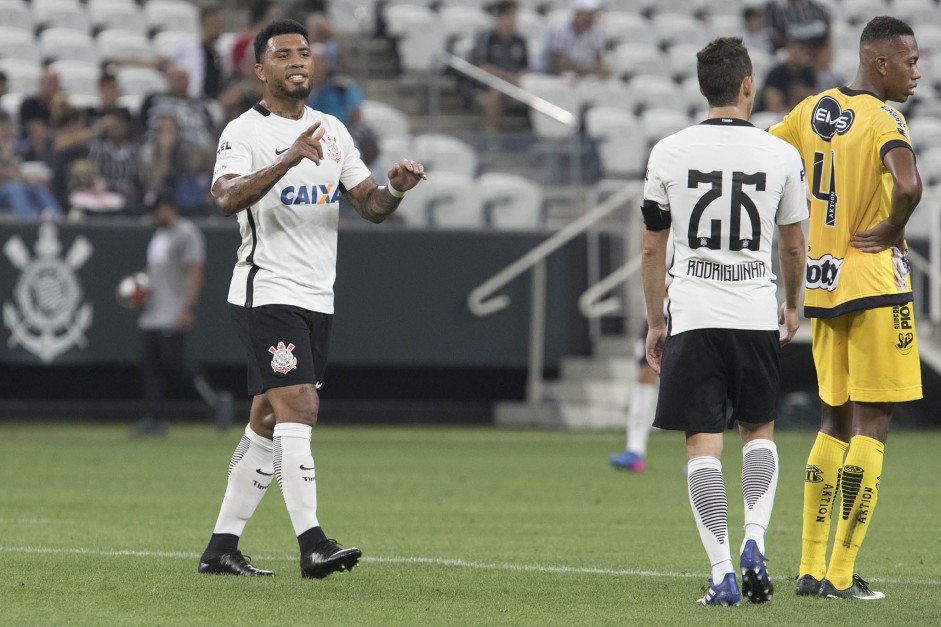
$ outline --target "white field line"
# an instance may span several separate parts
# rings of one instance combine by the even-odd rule
[[[671,572],[631,569],[611,569],[525,564],[475,562],[449,558],[397,557],[363,557],[364,562],[392,564],[422,564],[445,567],[486,570],[535,572],[557,574],[584,574],[622,577],[706,578],[706,573]],[[198,559],[201,553],[193,552],[77,548],[56,548],[37,546],[0,546],[0,553],[50,554],[55,555],[88,555],[108,557],[133,557]],[[911,585],[941,586],[941,580],[927,579],[870,578],[871,582]],[[296,555],[261,554],[258,559],[276,561],[293,561],[297,559]]]

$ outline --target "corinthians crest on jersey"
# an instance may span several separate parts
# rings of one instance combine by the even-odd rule
[[[21,272],[13,290],[13,301],[3,302],[3,323],[10,332],[8,344],[11,348],[19,346],[36,355],[44,362],[50,362],[75,346],[84,347],[87,343],[85,333],[92,322],[92,305],[83,301],[83,290],[76,274],[93,253],[93,247],[86,238],[79,236],[73,241],[64,258],[59,255],[62,248],[55,223],[45,222],[39,226],[34,258],[20,236],[13,235],[4,245],[3,250],[7,259]]]

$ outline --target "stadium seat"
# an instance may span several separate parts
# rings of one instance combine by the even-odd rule
[[[674,79],[683,80],[691,76],[696,76],[697,60],[697,54],[702,47],[697,44],[692,44],[681,43],[671,46],[667,53],[667,59],[670,69],[670,74]]]
[[[725,0],[721,2],[708,1],[697,3],[710,22],[711,26],[714,26],[713,22],[718,18],[733,18],[736,22],[740,24],[744,8],[749,5],[739,0]],[[730,36],[738,33],[739,29],[719,36]],[[760,3],[749,3],[760,8]]]
[[[0,59],[18,59],[30,61],[31,64],[38,64],[39,60],[39,52],[33,35],[31,32],[15,29],[0,28]]]
[[[604,5],[607,10],[614,11],[634,12],[640,14],[656,5],[655,0],[606,0]]]
[[[7,90],[9,94],[33,95],[36,91],[41,70],[39,65],[35,65],[35,58],[31,60],[27,60],[7,58],[0,58],[0,69],[6,73],[7,77]]]
[[[517,30],[520,35],[529,42],[537,42],[541,44],[548,30],[548,25],[544,17],[540,14],[533,10],[522,7],[520,7],[517,14]],[[531,58],[539,52],[539,47],[530,46],[528,52]]]
[[[396,45],[402,71],[422,74],[429,71],[436,65],[439,54],[445,50],[446,37],[439,17],[428,8],[410,5],[387,6],[385,13],[388,33],[397,38]]]
[[[711,33],[705,24],[688,13],[658,13],[652,19],[652,26],[658,38],[663,44],[670,45],[677,43],[697,44],[700,48],[710,41],[712,37]]]
[[[44,29],[39,35],[37,39],[41,57],[43,61],[53,61],[61,59],[92,64],[99,63],[98,51],[93,39],[86,32],[59,27]]]
[[[777,62],[775,56],[770,53],[757,50],[749,50],[749,55],[752,62],[754,76],[759,79],[759,85],[763,84],[764,79],[770,70]]]
[[[199,12],[195,5],[185,2],[178,2],[170,0],[150,0],[143,5],[144,17],[149,28],[153,31],[171,30],[184,31],[195,33],[199,32]]]
[[[135,3],[124,0],[102,0],[98,2],[90,2],[87,7],[89,19],[93,30],[97,31],[115,28],[137,32],[143,35],[148,35],[148,27],[142,11],[139,6]]]
[[[593,107],[586,112],[585,127],[586,133],[598,142],[598,153],[605,177],[612,178],[634,175],[643,171],[647,153],[646,139],[637,118],[627,110],[615,107]]]
[[[116,59],[131,60],[150,60],[154,58],[156,51],[148,38],[136,32],[116,29],[108,29],[97,34],[96,40],[101,61]]]
[[[741,36],[743,29],[740,7],[735,14],[713,14],[707,19],[707,24],[713,38],[718,37]],[[720,5],[725,3],[716,3]]]
[[[912,142],[916,152],[920,155],[930,149],[937,146],[941,146],[941,119],[933,117],[919,115],[907,121]]]
[[[436,173],[443,172],[453,172],[472,179],[477,174],[478,158],[477,152],[470,144],[448,135],[432,133],[415,136],[412,147],[414,159],[423,163],[427,171]]]
[[[183,42],[190,41],[196,36],[192,33],[186,31],[166,30],[155,34],[152,40],[153,45],[157,53],[163,56],[167,56]]]
[[[34,23],[37,28],[57,27],[89,32],[90,28],[88,17],[84,7],[75,0],[34,0],[32,8]]]
[[[6,29],[12,29],[25,31],[31,34],[34,32],[34,23],[31,11],[26,3],[21,0],[0,0],[0,15],[2,15],[2,27]]]
[[[890,9],[888,4],[883,0],[853,0],[850,2],[845,2],[840,5],[839,13],[842,19],[851,24],[858,25],[860,32],[863,26],[874,16],[885,15]]]
[[[928,55],[932,55],[941,51],[941,26],[933,23],[920,23],[916,28],[916,38],[920,54],[923,59]],[[941,10],[937,10],[940,15]]]
[[[617,79],[602,80],[592,77],[585,77],[580,80],[578,89],[583,98],[584,106],[606,106],[619,108],[629,113],[633,111],[635,107],[634,93],[629,89],[625,83]]]
[[[2,110],[8,114],[15,124],[17,124],[20,110],[22,102],[28,94],[21,92],[11,92],[0,96],[0,110]]]
[[[122,107],[126,108],[135,116],[139,115],[144,98],[144,96],[140,94],[124,94],[118,97],[118,104]]]
[[[69,95],[98,96],[98,82],[100,75],[100,69],[99,65],[64,59],[53,62],[50,67],[55,70],[58,75],[61,88]]]
[[[410,125],[407,115],[401,111],[383,102],[368,99],[363,101],[360,108],[363,122],[369,124],[378,137],[400,136],[407,137],[410,132]]]
[[[119,68],[116,75],[120,93],[125,94],[139,94],[145,96],[152,93],[160,93],[166,91],[166,80],[163,73],[153,68],[128,66]]]
[[[446,41],[451,41],[451,39],[475,35],[479,31],[489,28],[493,20],[481,8],[473,6],[447,6],[440,10],[440,18],[445,33]]]
[[[329,2],[327,9],[328,16],[338,33],[349,35],[365,35],[372,36],[376,29],[376,8],[377,0],[357,0],[354,6],[349,6],[336,2]]]
[[[477,180],[477,186],[489,225],[497,229],[539,229],[545,226],[543,208],[544,194],[540,185],[522,176],[499,172],[483,173]]]
[[[606,11],[601,14],[601,22],[608,45],[612,47],[626,42],[645,43],[652,45],[657,44],[657,39],[650,22],[638,13],[623,11]]]
[[[663,53],[653,44],[629,42],[617,45],[608,57],[615,76],[625,79],[640,73],[666,75],[669,71],[669,65]]]
[[[641,127],[644,133],[644,139],[650,147],[661,139],[691,125],[690,117],[672,109],[655,108],[646,110],[640,116]]]
[[[479,229],[485,227],[483,200],[474,179],[456,172],[439,172],[413,189],[409,195],[416,195],[418,200],[424,203],[432,226],[439,228],[466,229]]]
[[[692,103],[687,100],[686,94],[682,88],[666,75],[655,75],[641,74],[633,77],[628,83],[628,87],[633,94],[636,106],[642,109],[658,108],[663,109],[672,109],[688,115],[690,108],[699,104],[698,102]]]
[[[580,116],[583,101],[583,94],[562,78],[556,76],[536,73],[530,73],[523,76],[521,80],[521,87],[525,90],[574,115],[577,120]],[[566,137],[571,135],[576,129],[565,125],[545,114],[530,108],[530,119],[534,133],[540,137]]]
[[[918,169],[926,185],[932,186],[937,185],[941,185],[941,148],[936,145],[932,146],[920,152],[918,156]],[[908,228],[905,233],[908,234]],[[932,209],[937,211],[937,208]]]
[[[932,229],[932,213],[941,210],[941,184],[929,184],[926,180],[921,199],[918,206],[906,224],[905,235],[906,240],[910,244],[914,241],[926,241],[930,240]],[[935,163],[936,168],[941,164]]]

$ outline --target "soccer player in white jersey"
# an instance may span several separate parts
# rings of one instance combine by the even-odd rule
[[[736,605],[741,598],[729,547],[727,500],[720,463],[724,429],[737,423],[743,444],[742,489],[745,503],[744,538],[741,547],[742,590],[750,601],[760,603],[770,600],[773,590],[766,563],[764,538],[770,519],[778,476],[778,461],[773,432],[780,373],[779,347],[792,339],[799,326],[798,302],[803,279],[805,250],[801,222],[809,216],[801,157],[790,145],[749,124],[756,88],[750,57],[738,38],[719,38],[697,53],[699,85],[709,104],[708,120],[661,140],[651,151],[644,190],[643,281],[648,314],[647,361],[662,376],[654,426],[686,432],[689,498],[699,533],[713,571],[701,605]],[[662,315],[665,253],[672,232],[674,248],[667,322]],[[772,241],[776,232],[785,300],[778,309],[772,262]]]
[[[423,165],[402,158],[390,167],[388,187],[379,187],[362,161],[348,131],[336,118],[310,109],[305,103],[311,89],[312,60],[306,29],[294,20],[278,20],[259,32],[254,41],[256,75],[263,84],[263,100],[227,125],[219,140],[212,192],[223,215],[236,215],[242,236],[228,296],[233,319],[248,357],[248,391],[253,397],[248,426],[231,460],[227,488],[213,533],[199,564],[199,572],[268,577],[275,573],[257,568],[238,550],[238,540],[273,478],[278,480],[300,548],[300,565],[302,577],[319,578],[355,567],[362,552],[357,548],[344,549],[325,535],[318,520],[314,462],[311,451],[311,432],[317,420],[333,307],[339,196],[342,192],[361,217],[378,224],[394,212],[403,195],[425,177]]]

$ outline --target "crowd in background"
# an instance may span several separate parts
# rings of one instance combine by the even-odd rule
[[[24,99],[16,116],[0,111],[0,214],[32,220],[39,216],[138,215],[155,196],[172,197],[184,216],[216,215],[209,190],[216,141],[221,127],[257,102],[262,92],[255,74],[252,41],[258,30],[285,13],[280,2],[257,0],[251,5],[248,25],[221,54],[217,42],[224,32],[226,16],[218,5],[201,8],[198,35],[149,60],[128,62],[112,59],[102,68],[97,105],[88,109],[71,104],[52,65],[43,68],[35,94]],[[838,77],[831,72],[830,18],[825,8],[812,0],[773,0],[744,9],[740,34],[749,48],[778,54],[784,59],[758,80],[761,88],[757,109],[784,113],[805,96],[853,77]],[[494,26],[479,33],[469,54],[471,62],[515,84],[530,70],[559,74],[611,76],[611,68],[606,62],[600,0],[571,0],[571,19],[550,29],[540,51],[527,50],[527,40],[516,31],[517,2],[500,0],[490,5]],[[375,134],[361,119],[362,88],[355,82],[351,57],[324,12],[326,2],[308,2],[294,7],[290,16],[307,23],[316,68],[309,105],[338,117],[351,131],[368,161],[378,153]],[[147,94],[137,112],[121,105],[116,71],[128,63],[156,68],[165,75],[166,90]],[[499,132],[505,102],[501,93],[481,87],[477,91],[486,131]],[[0,97],[6,92],[6,78],[0,71]]]

